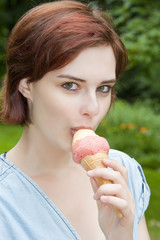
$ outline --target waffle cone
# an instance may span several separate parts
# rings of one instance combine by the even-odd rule
[[[87,171],[97,168],[105,168],[107,167],[103,164],[102,159],[104,159],[108,158],[108,157],[107,153],[103,152],[99,152],[99,153],[92,155],[88,155],[81,160],[81,164],[83,168]],[[99,186],[103,185],[104,184],[111,184],[112,182],[112,181],[101,178],[95,178],[96,181]],[[113,207],[115,211],[120,218],[123,216],[122,214],[117,208]]]
[[[102,159],[108,158],[108,157],[107,153],[103,152],[98,153],[93,155],[88,155],[81,160],[81,164],[83,168],[87,171],[97,168],[105,168],[107,167],[103,164]],[[101,178],[97,178],[95,179],[98,185],[100,186],[104,184],[111,183],[111,181]]]

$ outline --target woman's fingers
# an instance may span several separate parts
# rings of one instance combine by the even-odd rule
[[[110,205],[117,209],[121,212],[123,216],[129,216],[129,215],[134,213],[134,202],[133,197],[128,187],[128,172],[126,168],[120,163],[114,160],[106,159],[104,159],[103,162],[106,166],[106,168],[98,168],[88,171],[87,174],[91,179],[92,186],[93,188],[94,194],[93,198],[97,201],[98,205],[100,202],[109,206]],[[99,186],[98,185],[95,180],[97,178],[102,178],[108,180],[109,180],[113,183],[106,184]]]
[[[91,170],[87,172],[87,175],[90,177],[97,178],[101,178],[112,181],[112,182],[116,184],[117,183],[119,183],[123,185],[125,184],[126,186],[126,183],[124,179],[119,171],[113,171],[112,169],[106,168],[97,168],[92,170]]]
[[[102,160],[105,166],[108,167],[112,168],[114,171],[118,171],[122,175],[128,185],[128,171],[122,164],[115,160],[108,159],[104,159]]]
[[[122,199],[115,196],[101,196],[100,200],[105,204],[110,205],[117,209],[119,209],[123,216],[129,216],[130,214],[134,215],[135,210],[133,197],[131,196],[130,195],[130,199]],[[131,201],[128,201],[129,200]]]
[[[97,192],[99,187],[97,183],[94,178],[90,178],[91,186],[92,184],[93,192],[96,193]]]
[[[117,209],[124,210],[126,207],[127,209],[127,201],[123,199],[118,198],[114,196],[101,196],[100,200],[104,203],[109,204],[117,208]]]
[[[105,195],[108,196],[115,196],[122,197],[123,193],[122,194],[123,190],[121,184],[105,184],[101,186],[100,186],[95,193],[93,197],[96,200],[100,200],[101,196]]]

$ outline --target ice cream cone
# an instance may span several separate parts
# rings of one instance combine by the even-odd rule
[[[108,158],[109,146],[109,145],[106,139],[95,134],[95,132],[90,129],[79,129],[75,134],[73,138],[72,147],[72,152],[73,160],[77,163],[81,164],[83,168],[87,171],[97,168],[105,168],[107,167],[103,164],[102,160]],[[104,184],[112,184],[112,181],[106,179],[100,178],[95,178],[96,182],[97,182],[98,186],[100,186]],[[122,217],[122,213],[116,208],[113,207],[115,211],[120,218]]]
[[[97,168],[105,168],[107,167],[103,164],[102,159],[108,158],[108,155],[104,152],[101,152],[97,153],[93,155],[88,155],[81,160],[81,164],[83,168],[87,171]],[[97,178],[95,179],[98,185],[100,186],[104,184],[111,183],[111,181],[101,178]]]
[[[81,164],[83,168],[87,171],[97,168],[105,168],[107,167],[103,164],[102,159],[108,158],[108,155],[104,152],[101,152],[97,153],[93,155],[88,155],[81,160]],[[99,186],[103,185],[104,184],[110,184],[113,183],[109,180],[108,180],[101,178],[95,178],[96,181]],[[123,216],[122,214],[117,208],[113,207],[115,211],[120,218]]]

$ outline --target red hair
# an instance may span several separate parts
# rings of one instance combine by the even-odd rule
[[[4,122],[10,124],[18,124],[23,125],[30,123],[29,110],[26,98],[18,90],[19,83],[23,78],[27,78],[29,82],[39,81],[46,73],[53,70],[62,68],[69,63],[83,50],[89,47],[93,47],[97,46],[110,44],[112,46],[116,60],[116,76],[118,77],[124,70],[127,64],[127,56],[125,48],[119,37],[114,30],[108,16],[107,17],[100,11],[89,6],[76,1],[56,1],[58,2],[53,2],[42,4],[32,9],[25,14],[14,27],[9,38],[7,49],[7,72],[2,91],[2,105],[1,116]]]

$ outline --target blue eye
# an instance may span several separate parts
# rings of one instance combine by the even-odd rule
[[[65,89],[70,91],[74,91],[78,89],[78,85],[76,83],[72,82],[67,82],[63,84],[62,87],[65,88]]]
[[[111,89],[113,87],[110,86],[104,85],[97,88],[98,93],[99,92],[104,93],[108,93]]]

